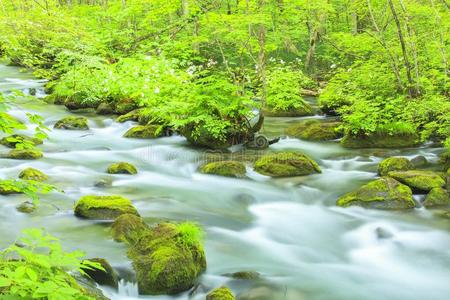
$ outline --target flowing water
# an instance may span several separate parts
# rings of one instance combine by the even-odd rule
[[[117,291],[102,286],[106,295],[114,300],[135,299],[204,299],[207,290],[226,283],[240,299],[281,300],[362,300],[421,300],[426,299],[445,300],[450,298],[450,225],[448,219],[436,217],[433,212],[421,208],[405,212],[393,212],[356,208],[339,208],[334,205],[339,196],[376,177],[376,166],[383,157],[394,155],[414,156],[423,154],[430,162],[437,162],[437,155],[441,150],[430,146],[406,150],[347,150],[333,142],[315,143],[285,137],[270,148],[275,151],[287,150],[302,151],[318,161],[324,173],[295,179],[273,179],[257,174],[248,166],[248,179],[232,179],[198,174],[197,169],[205,155],[202,151],[190,148],[184,138],[175,136],[153,140],[122,139],[123,133],[134,124],[130,122],[121,124],[108,117],[85,114],[89,119],[90,131],[74,131],[52,130],[48,140],[41,147],[46,156],[36,161],[0,160],[0,178],[15,178],[24,167],[34,167],[50,175],[50,182],[64,191],[43,196],[38,210],[30,215],[17,212],[14,207],[26,199],[23,195],[0,196],[0,244],[2,248],[13,242],[23,228],[40,227],[59,237],[67,250],[80,249],[86,252],[88,257],[104,257],[118,270],[123,278]],[[108,232],[109,223],[78,219],[73,214],[73,204],[80,196],[89,194],[119,194],[132,199],[140,214],[150,224],[162,219],[181,221],[192,220],[201,224],[206,232],[205,249],[209,268],[200,279],[201,284],[193,294],[186,293],[175,296],[139,296],[124,245],[114,242]],[[37,104],[34,100],[24,99],[13,104],[10,114],[25,122],[27,112],[37,113],[45,117],[45,123],[49,128],[60,118],[71,114],[61,106]],[[0,91],[5,92],[16,89],[28,92],[30,88],[37,88],[38,96],[42,96],[42,81],[36,80],[28,73],[21,73],[17,68],[0,65]],[[108,164],[118,161],[127,161],[136,165],[140,172],[134,176],[105,174]],[[263,131],[270,136],[282,136],[284,127],[300,118],[269,118]],[[264,279],[254,282],[233,280],[222,275],[243,270],[258,271]],[[112,178],[112,186],[108,188],[94,187],[96,180]],[[32,126],[23,133],[33,133]],[[1,146],[0,152],[8,151]]]

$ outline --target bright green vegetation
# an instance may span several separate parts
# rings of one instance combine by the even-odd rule
[[[401,157],[392,157],[385,159],[381,162],[380,163],[378,167],[378,174],[381,176],[387,176],[389,172],[394,171],[406,171],[412,169],[413,167],[411,163],[407,158]]]
[[[68,116],[56,122],[54,126],[55,129],[77,130],[87,130],[89,129],[87,121],[87,118],[83,117],[75,116]]]
[[[263,156],[256,162],[254,167],[256,171],[264,175],[275,177],[284,177],[301,176],[308,175],[316,173],[322,173],[317,163],[313,160],[307,156],[301,153],[289,152],[281,152],[279,153],[271,154]]]
[[[133,214],[138,215],[137,211],[130,200],[123,197],[115,195],[111,196],[105,196],[90,195],[81,197],[75,204],[74,209],[75,215],[79,217],[91,219],[108,220],[113,220],[119,216],[123,214]]]
[[[235,298],[233,294],[229,288],[227,287],[221,287],[211,291],[211,292],[207,294],[206,299],[207,300],[235,300]]]
[[[54,299],[85,300],[104,299],[97,297],[89,291],[80,286],[74,278],[68,273],[71,272],[85,274],[86,270],[102,269],[100,264],[86,260],[80,260],[85,254],[79,251],[69,252],[63,251],[58,239],[37,229],[29,229],[23,231],[23,237],[0,253],[0,298],[5,299],[38,299]],[[16,298],[6,298],[12,296]]]
[[[29,137],[24,135],[18,134],[14,134],[0,139],[0,144],[10,148],[15,148],[18,146],[23,145],[27,145],[28,147],[29,148],[38,145],[42,144],[43,142],[42,140],[34,137]]]
[[[149,125],[151,124],[143,126],[141,125],[130,128],[124,135],[124,137],[129,138],[133,138],[150,139],[160,137],[163,135],[162,129],[164,129],[160,126],[156,125]]]
[[[38,204],[38,194],[46,194],[56,189],[55,187],[44,183],[32,180],[15,180],[11,179],[9,180],[0,180],[0,195],[5,195],[22,193],[25,194],[32,199],[34,204]]]
[[[21,171],[18,176],[21,179],[26,180],[45,181],[49,178],[48,177],[46,174],[39,170],[29,167],[31,168],[27,168]]]
[[[337,139],[342,137],[342,131],[339,129],[342,124],[339,122],[322,122],[318,120],[308,120],[304,121],[298,122],[286,128],[286,134],[292,137],[296,137],[301,139],[315,141],[321,141],[332,140]]]
[[[107,173],[112,174],[125,174],[134,175],[138,173],[137,168],[133,165],[129,163],[125,162],[119,162],[110,165],[107,170]]]
[[[406,209],[415,207],[415,203],[412,197],[412,192],[409,187],[389,177],[382,177],[363,186],[358,189],[339,198],[337,201],[338,206],[346,207],[354,205],[370,208],[381,209]]]
[[[450,198],[449,193],[450,192],[445,189],[441,188],[433,188],[426,197],[424,203],[423,201],[423,205],[426,207],[430,207],[449,206],[450,204]]]
[[[201,173],[206,174],[210,174],[228,177],[233,177],[240,178],[245,177],[246,171],[245,165],[243,163],[234,161],[222,161],[220,162],[213,162],[202,165],[199,169]]]
[[[411,170],[407,171],[397,171],[389,172],[389,176],[407,185],[412,189],[417,192],[426,192],[430,191],[434,188],[439,188],[445,186],[445,181],[442,174],[430,171],[416,170]]]

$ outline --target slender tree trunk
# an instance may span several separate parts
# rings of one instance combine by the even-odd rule
[[[266,30],[265,26],[261,24],[258,27],[257,37],[259,46],[258,61],[258,76],[261,83],[261,99],[263,106],[265,105],[267,96],[267,91],[266,68],[266,53],[265,49],[266,43]]]

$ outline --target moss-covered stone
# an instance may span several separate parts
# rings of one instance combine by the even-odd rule
[[[316,173],[321,173],[321,170],[316,162],[304,154],[292,152],[280,152],[282,153],[277,153],[263,156],[263,157],[256,161],[254,169],[259,173],[269,176],[276,177],[284,177],[301,176],[308,175]]]
[[[112,174],[127,174],[134,175],[138,172],[135,166],[129,163],[125,162],[117,162],[119,163],[115,163],[109,166],[107,170],[107,173]]]
[[[264,115],[270,117],[295,117],[312,116],[314,115],[314,111],[312,107],[308,103],[304,103],[303,105],[297,108],[293,108],[286,110],[277,110],[270,107],[265,108],[264,111]]]
[[[135,109],[123,115],[119,116],[116,120],[118,122],[122,123],[128,121],[138,121],[140,112],[140,109]]]
[[[290,126],[286,129],[286,134],[290,136],[306,140],[315,141],[319,141],[334,140],[342,137],[343,135],[341,130],[339,130],[339,126],[343,123],[339,122],[325,122],[317,120],[306,120],[294,124]]]
[[[26,160],[33,160],[38,159],[43,157],[43,153],[40,150],[36,149],[14,149],[10,151],[9,151],[6,157],[11,159]]]
[[[374,133],[369,136],[367,135],[356,135],[346,134],[341,141],[342,146],[349,148],[400,148],[413,147],[419,145],[419,138],[417,134],[396,134],[390,135],[382,133]]]
[[[220,162],[214,162],[208,163],[200,167],[200,172],[204,174],[210,174],[228,177],[232,177],[239,178],[245,177],[246,171],[245,165],[243,163],[235,161],[222,161]]]
[[[149,228],[142,218],[136,215],[132,214],[124,214],[117,217],[111,227],[111,234],[114,240],[118,242],[124,242],[130,244],[135,244],[140,237],[144,235]]]
[[[198,229],[192,228],[188,230],[181,229],[187,227],[170,223],[161,223],[147,231],[145,235],[140,238],[138,242],[129,249],[128,255],[132,260],[138,284],[140,294],[176,294],[190,289],[195,283],[197,278],[206,268],[206,261],[203,248],[195,232]]]
[[[26,202],[23,202],[16,207],[17,211],[24,213],[31,213],[35,211],[37,207],[36,206],[34,203],[28,201],[24,201]]]
[[[224,276],[230,277],[234,279],[243,280],[257,280],[261,279],[261,277],[260,273],[253,271],[239,271],[237,272],[224,274]]]
[[[17,194],[22,193],[22,192],[17,186],[13,184],[13,181],[9,180],[0,180],[0,195],[4,195]]]
[[[412,169],[413,167],[411,163],[407,158],[401,157],[391,157],[386,159],[385,159],[379,164],[378,169],[378,174],[382,176],[386,176],[389,172],[394,171],[406,171]]]
[[[163,136],[163,131],[160,126],[156,125],[149,125],[141,126],[143,125],[139,125],[129,129],[124,135],[124,137],[129,138],[133,138],[150,139],[157,138]]]
[[[427,195],[423,204],[426,207],[433,207],[446,206],[450,205],[450,198],[449,193],[446,189],[440,188],[433,188]]]
[[[211,149],[224,149],[228,148],[233,145],[241,143],[248,141],[244,138],[250,134],[245,126],[241,127],[240,131],[228,130],[223,138],[219,138],[214,136],[201,124],[191,124],[181,129],[181,133],[187,140],[193,146]]]
[[[118,283],[118,277],[117,273],[112,267],[107,260],[106,260],[102,258],[90,258],[89,261],[100,264],[103,269],[104,270],[98,269],[92,269],[94,270],[86,269],[84,270],[86,274],[89,278],[93,280],[97,283],[101,285],[106,285],[114,287],[117,287]]]
[[[114,220],[119,216],[123,214],[133,214],[138,215],[137,211],[130,200],[121,196],[114,195],[112,196],[106,196],[88,195],[80,198],[75,204],[74,209],[75,215],[79,217],[91,219],[108,220]]]
[[[14,134],[9,136],[5,137],[0,140],[0,144],[10,148],[15,148],[17,144],[23,144],[21,143],[28,144],[34,146],[43,144],[43,141],[37,138],[31,137],[24,135],[18,134]]]
[[[410,161],[414,169],[419,168],[425,167],[428,163],[428,161],[424,156],[420,155],[418,155],[411,159]]]
[[[213,290],[209,293],[207,294],[206,299],[207,300],[235,300],[235,298],[231,290],[227,287],[221,287]]]
[[[138,108],[137,107],[136,101],[130,98],[125,98],[127,99],[123,99],[117,102],[114,109],[115,113],[122,115],[130,112]]]
[[[48,176],[44,173],[39,170],[35,169],[30,167],[31,168],[27,168],[21,171],[18,176],[19,178],[25,180],[44,181],[48,179]]]
[[[89,97],[86,93],[82,92],[83,93],[79,92],[69,96],[65,98],[64,103],[67,109],[71,110],[88,109],[86,108],[94,109],[98,106],[98,102],[96,101],[88,101]]]
[[[75,116],[68,116],[56,122],[54,126],[55,129],[77,130],[87,130],[89,129],[87,121],[87,118],[83,117]]]
[[[388,175],[393,178],[410,187],[413,191],[418,192],[426,192],[430,191],[434,188],[445,187],[445,181],[442,175],[435,172],[430,171],[418,170],[410,170],[408,171],[397,171],[389,172]]]
[[[341,197],[337,201],[337,206],[346,207],[355,205],[368,208],[383,209],[406,209],[415,207],[415,203],[412,196],[412,191],[408,186],[404,185],[392,178],[388,177],[383,177],[364,185],[355,191],[348,193]]]
[[[98,107],[96,109],[96,113],[100,115],[109,115],[114,113],[114,109],[112,105],[110,103],[102,102],[104,103],[100,103]]]

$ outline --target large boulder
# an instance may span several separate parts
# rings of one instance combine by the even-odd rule
[[[417,146],[419,143],[419,138],[417,134],[393,134],[391,135],[383,133],[374,133],[370,135],[366,135],[360,134],[361,135],[346,134],[341,141],[342,146],[349,148],[404,148]]]
[[[104,269],[86,269],[84,270],[86,274],[89,278],[93,280],[97,283],[101,285],[106,285],[114,287],[117,287],[118,283],[118,276],[116,271],[112,267],[106,259],[100,258],[92,258],[87,260],[91,262],[97,263]]]
[[[389,172],[394,171],[406,171],[412,169],[413,167],[411,163],[407,158],[401,157],[391,157],[386,159],[385,159],[379,164],[378,169],[378,174],[382,176],[386,176]]]
[[[107,170],[107,173],[112,174],[125,174],[134,175],[138,172],[135,166],[129,163],[125,162],[117,162],[119,163],[115,163],[109,166]]]
[[[6,158],[12,159],[23,160],[33,160],[38,159],[43,157],[43,153],[40,150],[36,149],[14,149],[10,151],[7,153]]]
[[[111,227],[111,234],[114,240],[118,242],[124,242],[129,244],[133,244],[138,241],[138,240],[149,228],[142,218],[134,214],[123,214],[116,218]]]
[[[139,125],[129,129],[124,135],[124,137],[129,138],[133,138],[150,139],[157,138],[163,136],[164,133],[161,127],[162,126],[156,125]]]
[[[321,173],[321,170],[316,162],[307,156],[301,153],[289,152],[281,152],[263,156],[263,157],[256,161],[254,169],[259,173],[265,175],[275,177],[284,177],[301,176],[308,175],[316,173]]]
[[[55,129],[77,130],[87,130],[89,129],[87,121],[87,118],[78,116],[68,116],[56,122],[54,126]]]
[[[18,134],[15,134],[5,137],[0,140],[0,144],[10,148],[15,148],[17,144],[28,144],[32,146],[40,145],[43,144],[43,141],[37,138],[31,137],[24,135]]]
[[[21,171],[18,176],[21,179],[25,180],[44,181],[48,179],[48,177],[46,174],[39,170],[30,167]]]
[[[82,218],[94,219],[103,220],[114,220],[119,216],[125,214],[131,214],[138,215],[137,211],[130,200],[121,196],[114,195],[112,196],[105,196],[90,195],[81,197],[75,204],[74,210],[75,215]]]
[[[437,187],[431,190],[426,197],[424,203],[423,201],[423,205],[426,207],[430,207],[449,206],[450,204],[450,199],[449,192],[445,189]]]
[[[235,298],[231,290],[227,287],[219,287],[221,288],[217,288],[208,293],[206,297],[206,300],[235,300]]]
[[[355,191],[348,193],[341,197],[337,201],[337,205],[343,207],[353,206],[354,205],[369,208],[394,210],[399,209],[415,208],[415,203],[412,196],[412,191],[408,186],[404,185],[392,178],[388,177],[383,177],[373,181],[361,187]]]
[[[168,223],[160,223],[146,232],[146,234],[140,238],[138,242],[129,248],[128,255],[132,260],[138,284],[139,293],[155,295],[160,294],[177,294],[188,290],[193,287],[198,277],[206,268],[206,263],[205,254],[198,235],[201,230],[191,223],[176,224]]]
[[[306,120],[294,124],[290,126],[286,129],[286,134],[290,136],[306,140],[315,141],[320,141],[333,140],[343,137],[342,131],[338,129],[342,123],[340,122],[325,122],[317,120]]]
[[[201,173],[206,174],[210,174],[228,177],[232,177],[239,178],[245,177],[246,171],[245,165],[243,163],[235,161],[221,161],[219,162],[213,162],[202,165],[199,169]]]
[[[442,174],[437,173],[432,171],[418,170],[410,170],[408,171],[393,171],[388,173],[389,176],[393,178],[410,187],[413,191],[418,192],[428,192],[435,188],[445,187],[445,181]]]

